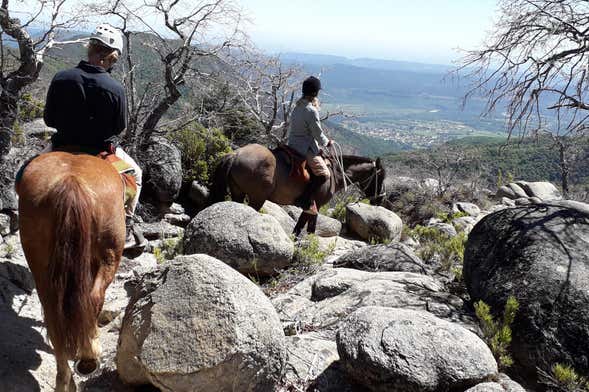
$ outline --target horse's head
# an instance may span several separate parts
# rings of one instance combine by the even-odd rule
[[[348,181],[357,185],[369,199],[372,205],[380,205],[384,200],[386,196],[386,192],[384,189],[384,185],[386,174],[385,169],[382,164],[380,158],[373,160],[369,158],[350,156],[343,156],[343,165],[345,169],[346,176],[344,178]]]

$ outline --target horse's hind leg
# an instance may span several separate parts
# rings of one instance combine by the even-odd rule
[[[76,370],[83,375],[89,375],[98,369],[100,365],[101,346],[99,340],[98,327],[96,326],[94,331],[88,338],[87,342],[80,349],[79,356],[79,360],[75,362]]]
[[[98,317],[104,303],[105,293],[108,286],[112,283],[119,263],[115,251],[109,247],[105,251],[101,260],[101,264],[94,281],[91,295],[92,301],[96,306],[96,322],[93,330],[83,346],[80,347],[79,360],[76,364],[77,371],[82,374],[90,374],[99,368],[100,364],[101,347],[99,339],[98,321]]]
[[[245,199],[245,193],[239,188],[237,184],[236,184],[232,181],[229,182],[229,187],[232,201],[238,202],[239,203],[243,203]]]
[[[57,367],[57,371],[55,391],[58,392],[76,392],[76,386],[74,381],[72,372],[69,366],[67,356],[63,353],[55,349],[55,354]]]

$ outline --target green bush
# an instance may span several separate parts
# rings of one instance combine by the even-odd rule
[[[25,132],[23,128],[18,120],[16,120],[13,125],[13,133],[11,139],[12,143],[15,145],[19,146],[23,146],[24,145],[26,141]]]
[[[42,101],[36,100],[30,93],[26,93],[22,95],[20,100],[18,104],[18,117],[21,121],[26,122],[32,121],[32,120],[43,117],[44,108],[44,104]]]
[[[450,223],[455,219],[463,217],[469,216],[469,214],[464,212],[448,213],[442,212],[440,212],[435,215],[435,217],[441,220],[445,223]]]
[[[324,215],[328,215],[333,218],[338,220],[343,223],[345,223],[346,215],[346,206],[353,203],[358,202],[366,204],[371,202],[367,199],[359,199],[357,195],[353,195],[348,194],[343,196],[337,195],[332,199],[331,203],[325,205],[320,208],[319,212]],[[333,208],[333,210],[329,215],[327,212],[329,208]]]
[[[478,319],[486,341],[499,365],[500,369],[505,369],[513,365],[513,360],[509,352],[509,347],[512,340],[512,333],[511,326],[515,318],[516,313],[519,307],[518,301],[512,295],[507,300],[504,311],[503,318],[500,323],[494,319],[491,313],[491,307],[481,300],[474,304],[476,315]]]
[[[177,256],[182,253],[182,238],[171,238],[162,240],[162,245],[153,249],[153,253],[155,257],[159,265],[167,260],[172,260]]]
[[[294,260],[303,265],[316,265],[321,264],[328,255],[332,253],[335,246],[335,241],[330,247],[324,251],[320,249],[320,245],[317,236],[313,234],[309,234],[296,246],[294,254]]]
[[[573,367],[559,363],[556,363],[552,368],[552,377],[560,389],[569,392],[582,392],[589,391],[589,381],[585,378],[579,375]]]
[[[419,242],[420,246],[417,253],[425,262],[430,263],[437,257],[440,257],[441,270],[446,272],[456,270],[456,264],[463,264],[464,253],[467,237],[465,233],[458,233],[457,236],[451,237],[435,227],[428,227],[417,225],[412,229],[408,229],[402,234],[406,237],[410,237]]]
[[[180,130],[170,133],[169,137],[180,150],[182,159],[183,175],[183,182],[188,183],[196,180],[202,183],[207,183],[214,168],[217,162],[222,156],[231,151],[230,145],[229,141],[219,129],[208,129],[197,123],[193,123]]]

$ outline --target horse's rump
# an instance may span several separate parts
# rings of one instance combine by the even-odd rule
[[[105,240],[121,250],[124,239],[124,213],[122,199],[122,183],[117,172],[109,163],[90,155],[74,155],[61,152],[51,152],[37,157],[25,168],[18,186],[19,198],[20,229],[23,247],[27,261],[33,273],[43,307],[49,335],[55,348],[71,358],[94,337],[98,312],[102,303],[92,296],[96,276],[99,272],[103,251],[97,245]]]

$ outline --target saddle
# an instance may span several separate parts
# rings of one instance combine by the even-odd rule
[[[306,157],[303,156],[295,150],[288,146],[283,144],[281,144],[272,151],[273,154],[278,157],[283,157],[287,164],[290,168],[289,175],[293,180],[300,182],[306,183],[310,181],[310,174],[306,166],[307,166]]]

